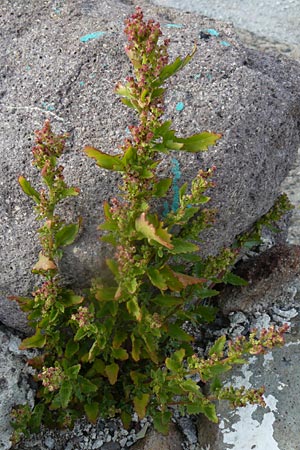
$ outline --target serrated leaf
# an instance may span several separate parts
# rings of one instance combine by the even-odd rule
[[[150,399],[150,395],[144,393],[139,396],[135,396],[133,399],[135,412],[137,413],[140,420],[144,418],[146,414],[146,408],[148,404]]]
[[[197,245],[180,238],[174,238],[172,239],[173,249],[170,250],[170,253],[174,254],[189,253],[195,252],[199,250],[199,248]]]
[[[247,286],[248,284],[248,282],[244,279],[233,273],[229,272],[223,277],[222,281],[225,283],[227,283],[236,286]]]
[[[112,356],[116,359],[123,361],[127,360],[129,357],[128,352],[123,348],[111,348]]]
[[[76,379],[80,371],[81,367],[81,365],[80,364],[76,364],[66,369],[65,372],[68,377],[68,378],[72,379]]]
[[[124,428],[125,430],[129,429],[132,420],[131,415],[131,414],[123,410],[120,415],[121,420]]]
[[[193,337],[184,331],[182,329],[179,325],[172,323],[171,322],[168,326],[168,334],[170,337],[180,341],[189,342],[193,341],[194,339]]]
[[[59,394],[61,405],[61,406],[64,410],[68,405],[71,400],[73,391],[72,382],[71,384],[69,380],[64,380],[62,383],[61,388],[60,386]]]
[[[32,433],[38,433],[40,430],[41,422],[42,424],[42,419],[45,408],[45,404],[42,403],[38,403],[34,408],[31,414],[31,416],[29,422],[29,426]]]
[[[83,394],[90,394],[96,392],[97,392],[98,388],[99,387],[84,377],[79,375],[78,374],[78,379],[77,379],[80,390]]]
[[[94,424],[96,424],[99,414],[100,409],[99,407],[99,403],[95,402],[92,403],[84,405],[84,409],[87,417],[90,422]]]
[[[168,286],[164,277],[157,268],[149,267],[147,271],[147,274],[152,284],[161,290],[165,290],[169,287]]]
[[[114,300],[117,288],[115,287],[102,287],[97,289],[95,293],[95,297],[98,301],[103,302]]]
[[[158,86],[162,84],[168,78],[176,73],[188,64],[191,59],[194,55],[196,51],[196,46],[194,46],[192,53],[187,55],[187,56],[182,59],[179,57],[176,58],[174,62],[163,67],[163,68],[158,78],[158,80],[153,83],[153,86]]]
[[[132,348],[131,354],[134,361],[138,362],[140,359],[141,349],[142,345],[142,341],[134,336],[134,334],[131,334],[131,338]]]
[[[226,344],[226,337],[224,336],[219,337],[217,340],[210,349],[209,352],[209,356],[215,355],[219,357],[222,356],[225,344]]]
[[[185,355],[185,350],[183,349],[181,349],[177,351],[169,358],[166,358],[165,363],[167,368],[172,371],[175,372],[177,372],[182,366],[182,362]]]
[[[38,261],[34,266],[32,270],[32,272],[37,272],[41,270],[43,271],[56,270],[57,270],[57,267],[53,260],[52,260],[46,256],[41,252],[40,252]]]
[[[65,226],[58,231],[55,236],[55,243],[57,248],[60,247],[69,245],[73,243],[78,233],[79,229],[79,223],[75,223],[73,224],[69,224]]]
[[[208,419],[214,423],[218,423],[218,418],[216,412],[216,408],[214,404],[212,403],[206,403],[208,404],[203,404],[203,413]]]
[[[136,231],[140,233],[149,240],[153,240],[159,243],[168,249],[172,249],[173,245],[171,243],[171,235],[166,230],[162,228],[162,224],[161,221],[158,227],[154,226],[144,212],[140,217],[136,219],[135,224]]]
[[[113,385],[117,382],[118,375],[119,371],[119,365],[115,363],[110,364],[105,367],[105,372],[108,378],[110,384]]]
[[[120,330],[116,330],[113,340],[112,344],[113,348],[119,348],[126,339],[127,339],[128,335],[127,331],[126,331],[119,329]]]
[[[207,281],[206,279],[202,278],[195,277],[184,274],[183,273],[173,272],[173,275],[177,278],[184,288],[191,285],[201,284]]]
[[[153,415],[153,420],[154,428],[160,433],[167,435],[169,431],[170,419],[171,421],[172,414],[170,411],[166,411],[160,412],[162,411],[156,411]]]
[[[184,300],[180,297],[176,297],[171,295],[159,295],[150,301],[162,307],[171,307],[183,304]]]
[[[21,350],[32,348],[42,348],[45,346],[46,342],[46,335],[42,334],[40,329],[37,329],[36,333],[32,336],[23,340],[20,345],[19,348]]]
[[[138,303],[138,301],[136,297],[132,297],[128,302],[127,300],[126,306],[129,313],[133,316],[134,316],[137,321],[141,321],[142,317],[142,313]]]
[[[160,198],[161,197],[165,196],[167,192],[172,184],[172,178],[165,178],[156,183],[156,184],[154,187],[153,192],[153,196]]]
[[[84,151],[87,155],[88,156],[96,160],[98,166],[105,169],[109,170],[118,171],[124,171],[124,166],[120,155],[110,155],[102,152],[92,147],[86,146],[84,150]]]
[[[78,342],[75,342],[71,337],[67,343],[65,351],[65,357],[69,359],[78,352],[79,348],[79,346]]]
[[[40,194],[33,188],[28,180],[27,180],[22,176],[21,175],[18,179],[20,185],[24,193],[30,197],[38,204],[40,203]]]
[[[215,145],[216,141],[223,136],[220,134],[213,133],[206,131],[192,136],[187,138],[177,138],[176,136],[176,141],[182,144],[181,151],[191,152],[193,153],[207,150],[209,146]]]
[[[62,293],[61,299],[61,303],[66,307],[68,307],[78,305],[82,303],[84,301],[84,297],[82,296],[77,295],[71,290],[69,290],[65,289]]]

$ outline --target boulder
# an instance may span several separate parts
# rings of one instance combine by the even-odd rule
[[[39,250],[31,201],[21,192],[17,182],[18,175],[23,174],[34,183],[38,183],[37,173],[31,165],[31,148],[33,144],[33,130],[41,127],[46,117],[50,118],[55,132],[70,132],[69,147],[63,159],[67,181],[81,189],[81,196],[66,203],[64,213],[66,220],[74,220],[80,215],[84,219],[81,235],[67,251],[62,262],[62,272],[65,282],[76,288],[87,286],[91,277],[105,272],[104,261],[107,250],[98,240],[97,225],[103,220],[102,201],[117,195],[118,177],[99,168],[83,154],[82,148],[88,144],[110,152],[116,151],[133,119],[133,113],[124,106],[113,92],[115,84],[129,75],[130,67],[124,51],[123,20],[132,13],[135,1],[107,0],[67,0],[56,6],[34,0],[29,2],[2,0],[0,24],[2,32],[0,63],[1,88],[0,95],[0,249],[0,321],[19,330],[28,332],[25,319],[14,303],[7,300],[9,295],[28,295],[38,281],[30,272]],[[161,166],[161,174],[175,173],[175,164],[180,164],[174,186],[192,178],[200,168],[217,165],[216,184],[211,205],[218,209],[217,224],[202,237],[202,254],[214,254],[223,246],[229,245],[236,235],[248,229],[255,220],[268,211],[278,196],[280,184],[287,175],[299,144],[299,98],[300,66],[296,62],[246,49],[239,41],[232,26],[197,15],[143,4],[146,16],[159,20],[165,36],[171,39],[170,52],[171,60],[179,54],[183,56],[192,51],[195,41],[199,49],[191,63],[170,82],[166,102],[166,117],[174,121],[174,126],[183,137],[206,129],[224,134],[222,140],[206,153],[164,156]]]

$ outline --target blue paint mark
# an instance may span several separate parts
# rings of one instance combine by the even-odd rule
[[[199,79],[201,77],[201,73],[197,73],[199,74],[195,74],[194,77],[195,80]]]
[[[53,10],[56,14],[60,14],[61,11],[59,11],[61,10],[53,6],[52,8]]]
[[[208,80],[211,81],[213,77],[212,74],[208,73],[206,75]]]
[[[219,32],[217,30],[213,29],[207,29],[206,31],[212,36],[217,36],[215,37],[219,36]]]
[[[31,68],[28,64],[26,67],[27,72],[28,71],[32,69]]]
[[[125,130],[126,134],[131,134],[130,129],[129,130],[128,125]]]
[[[43,108],[44,108],[48,111],[53,111],[55,110],[55,106],[52,104],[46,103],[48,102],[43,102],[42,104]]]
[[[85,35],[80,38],[81,43],[82,42],[86,42],[90,40],[97,39],[101,37],[106,34],[106,32],[98,31],[100,32],[96,32]]]
[[[168,23],[169,24],[164,24],[165,27],[170,28],[179,28],[177,29],[183,28],[183,25],[182,24]]]
[[[177,159],[176,158],[172,158],[172,164],[171,171],[173,175],[172,187],[173,193],[173,199],[171,208],[173,212],[177,211],[180,205],[179,192],[179,188],[178,183],[181,177],[181,172],[179,163]]]
[[[184,108],[185,107],[183,102],[178,102],[176,105],[176,111],[180,111],[179,112],[183,110]]]
[[[220,44],[226,47],[228,47],[232,45],[226,41],[220,41]]]
[[[82,88],[83,87],[85,83],[84,81],[80,81],[79,84]]]

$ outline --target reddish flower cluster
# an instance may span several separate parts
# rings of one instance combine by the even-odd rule
[[[91,322],[93,318],[93,314],[91,313],[87,307],[83,307],[81,305],[78,309],[78,311],[76,314],[72,314],[71,319],[72,320],[78,323],[79,328],[82,328],[86,326],[90,325]]]
[[[38,379],[42,382],[43,386],[47,388],[50,392],[52,392],[59,389],[63,380],[64,380],[64,375],[62,369],[59,367],[48,367],[50,368],[43,367],[42,373],[38,374]]]
[[[44,167],[46,162],[50,156],[60,157],[64,150],[65,144],[68,134],[60,135],[56,135],[52,132],[50,122],[49,120],[46,120],[42,129],[35,131],[35,141],[36,145],[33,147],[32,152],[34,156],[34,160],[33,164],[39,168],[45,170]]]

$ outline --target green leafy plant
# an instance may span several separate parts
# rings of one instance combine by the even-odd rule
[[[218,294],[216,287],[221,282],[244,285],[246,281],[231,273],[241,248],[257,244],[262,225],[268,224],[289,208],[285,196],[277,202],[275,212],[271,212],[230,248],[223,249],[217,256],[203,258],[197,243],[200,232],[213,224],[214,212],[207,207],[210,199],[206,192],[214,186],[213,177],[215,168],[200,170],[191,185],[183,184],[177,192],[177,200],[169,211],[160,212],[172,189],[172,178],[158,178],[157,173],[161,153],[205,151],[222,136],[207,131],[185,138],[177,136],[170,121],[163,121],[165,81],[187,65],[194,52],[169,64],[167,51],[168,41],[160,42],[161,33],[159,24],[151,20],[145,23],[141,9],[137,8],[136,13],[126,20],[125,32],[128,38],[126,52],[132,64],[134,75],[115,88],[123,103],[137,112],[139,123],[129,127],[132,137],[125,139],[119,154],[111,155],[89,146],[83,151],[102,168],[123,174],[119,196],[104,203],[105,222],[99,228],[105,232],[102,239],[114,248],[114,257],[106,261],[113,277],[113,282],[99,276],[83,296],[63,287],[59,279],[58,266],[64,247],[75,241],[81,222],[66,224],[57,213],[57,205],[67,197],[79,195],[78,189],[66,185],[58,160],[63,151],[66,137],[52,133],[49,121],[36,134],[36,144],[33,149],[34,165],[40,170],[44,188],[38,192],[24,177],[18,178],[22,189],[36,204],[37,219],[43,222],[38,231],[42,250],[32,271],[45,279],[30,297],[14,297],[28,316],[29,323],[35,330],[35,334],[23,340],[21,348],[39,348],[42,353],[28,361],[36,370],[35,379],[38,383],[37,402],[33,410],[24,406],[26,414],[14,413],[15,441],[24,433],[38,430],[41,423],[51,426],[72,426],[74,420],[85,414],[92,423],[99,417],[120,416],[125,427],[129,427],[134,410],[141,419],[146,415],[152,416],[156,429],[167,434],[174,404],[184,413],[203,413],[212,421],[217,422],[214,400],[226,399],[236,406],[251,402],[263,404],[263,390],[224,388],[221,377],[235,365],[245,363],[244,355],[261,353],[282,343],[285,328],[265,330],[258,337],[254,331],[248,339],[239,338],[225,350],[226,338],[222,337],[213,345],[206,358],[199,357],[193,345],[194,337],[182,327],[186,322],[208,326],[215,318],[216,309],[202,301]],[[193,374],[209,387],[205,395]]]

